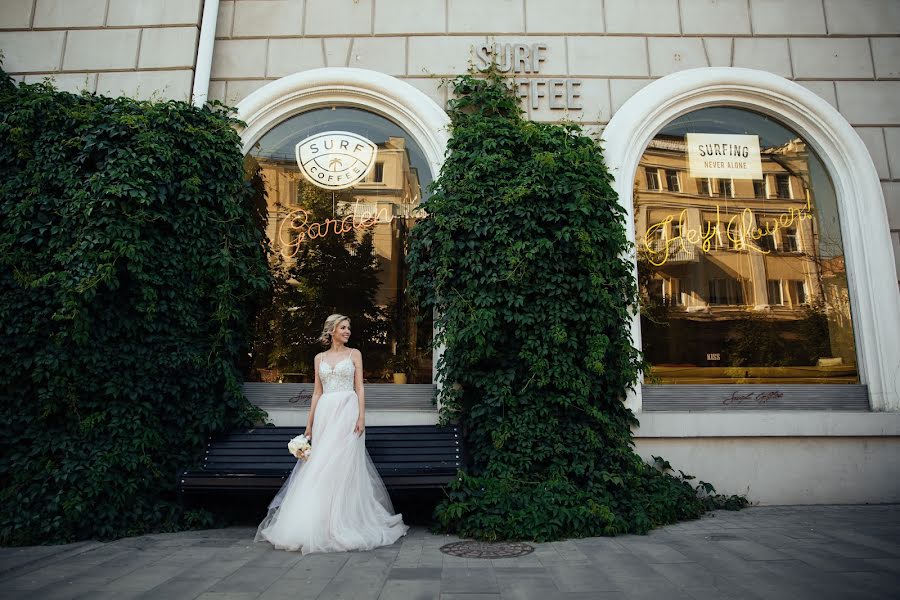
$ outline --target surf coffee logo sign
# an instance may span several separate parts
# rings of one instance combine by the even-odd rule
[[[319,187],[331,190],[337,190],[350,187],[364,179],[374,166],[377,147],[373,142],[357,134],[341,131],[329,131],[311,136],[297,144],[295,150],[297,162],[302,173],[310,181]]]

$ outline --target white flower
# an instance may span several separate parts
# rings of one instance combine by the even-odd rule
[[[309,440],[303,435],[299,435],[288,441],[288,449],[291,454],[299,459],[306,460],[309,456],[311,448]]]

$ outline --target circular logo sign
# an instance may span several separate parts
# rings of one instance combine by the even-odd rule
[[[313,135],[297,144],[295,149],[297,161],[301,171],[313,184],[326,189],[337,190],[349,187],[364,179],[373,167],[377,148],[373,142],[359,135],[349,132],[331,131]]]

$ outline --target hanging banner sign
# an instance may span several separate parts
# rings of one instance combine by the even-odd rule
[[[689,161],[689,173],[691,177],[699,178],[746,179],[759,180],[763,179],[758,135],[750,135],[714,134],[686,133]]]
[[[366,177],[374,166],[377,147],[373,142],[355,133],[340,131],[331,131],[313,135],[297,144],[295,148],[296,159],[302,173],[311,182],[319,187],[331,190],[337,190],[351,187]]]

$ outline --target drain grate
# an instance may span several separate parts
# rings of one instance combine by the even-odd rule
[[[709,541],[720,541],[737,540],[742,539],[737,536],[729,534],[713,534],[706,537]]]
[[[442,553],[457,557],[468,558],[495,559],[516,557],[529,554],[535,550],[530,544],[516,542],[488,542],[464,541],[444,545],[439,549]]]

